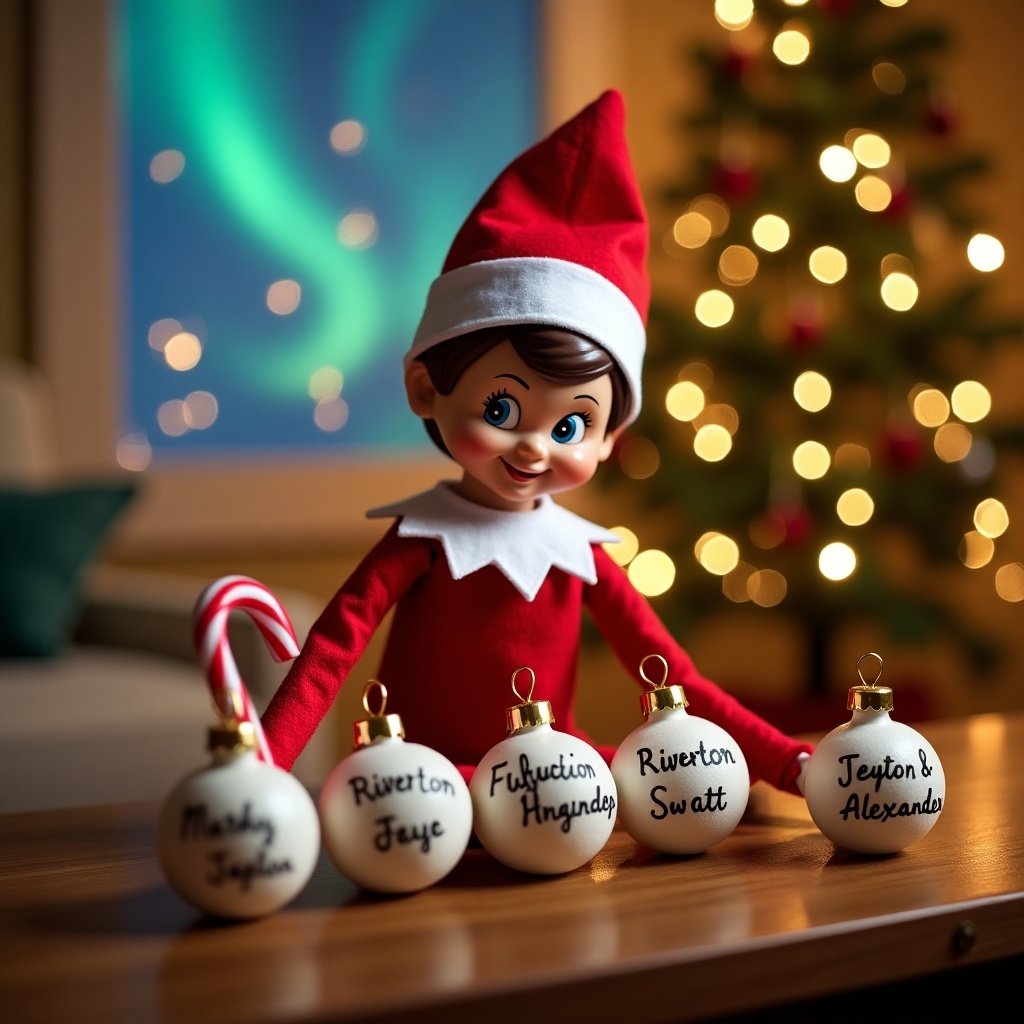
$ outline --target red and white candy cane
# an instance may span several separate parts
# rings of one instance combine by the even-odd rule
[[[233,707],[242,706],[242,719],[253,724],[260,758],[269,764],[273,764],[273,758],[248,690],[241,678],[230,647],[227,627],[229,615],[236,610],[245,612],[257,626],[275,660],[283,662],[298,656],[299,647],[291,621],[283,606],[266,586],[252,578],[239,575],[228,575],[216,580],[200,594],[193,611],[193,636],[196,650],[205,673],[216,706],[223,714],[234,714]]]

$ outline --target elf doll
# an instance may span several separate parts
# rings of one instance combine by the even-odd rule
[[[652,652],[668,660],[670,682],[681,684],[697,714],[717,722],[740,743],[753,777],[795,794],[810,746],[790,739],[698,673],[690,659],[604,548],[616,536],[557,505],[550,496],[585,485],[639,411],[649,285],[646,270],[648,226],[623,136],[624,109],[620,93],[609,91],[510,164],[492,184],[457,233],[441,272],[430,287],[423,316],[404,362],[407,399],[436,445],[461,468],[461,477],[367,515],[395,520],[323,611],[261,720],[277,764],[288,770],[305,746],[387,612],[395,611],[378,674],[409,735],[449,757],[468,779],[482,756],[503,737],[511,674],[525,664],[536,672],[538,698],[551,701],[559,729],[584,737],[573,719],[581,616],[585,607],[625,670],[641,684],[638,665]],[[597,747],[609,763],[615,748]]]

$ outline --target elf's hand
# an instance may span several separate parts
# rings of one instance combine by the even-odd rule
[[[797,755],[797,757],[800,767],[799,773],[795,781],[798,788],[801,794],[805,794],[806,776],[807,767],[810,757],[808,753],[804,752]]]

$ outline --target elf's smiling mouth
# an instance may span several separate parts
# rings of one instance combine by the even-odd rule
[[[501,461],[510,477],[516,482],[525,483],[542,476],[547,470],[537,473],[531,473],[520,470],[508,463],[505,459],[501,458]]]

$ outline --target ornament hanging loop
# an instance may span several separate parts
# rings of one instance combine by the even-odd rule
[[[362,705],[366,713],[373,717],[380,717],[384,716],[387,704],[388,694],[386,686],[380,680],[372,679],[365,684],[362,696]],[[373,692],[377,693],[379,700],[379,708],[375,712],[370,705],[370,697]]]
[[[521,704],[528,703],[532,701],[536,678],[534,671],[528,666],[521,666],[514,671],[511,678],[511,684],[513,692]],[[517,676],[522,672],[528,672],[530,677],[530,681],[528,693],[525,697],[520,693],[516,683]]]
[[[654,689],[665,687],[667,685],[669,669],[668,663],[664,657],[658,654],[648,654],[641,661],[639,667],[639,672],[641,679]],[[645,668],[648,662],[653,660],[660,664],[662,670],[660,681],[656,681],[649,677]]]
[[[881,656],[874,652],[867,652],[860,657],[857,662],[857,672],[863,686],[874,688],[878,687],[883,668],[883,660]],[[868,683],[861,668],[861,663],[866,658],[872,658],[876,659],[878,664],[876,673],[872,681]]]

